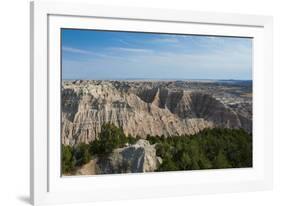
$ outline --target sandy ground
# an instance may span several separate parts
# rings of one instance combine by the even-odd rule
[[[96,173],[96,164],[97,158],[92,158],[94,159],[90,160],[90,162],[84,165],[77,169],[75,175],[95,175]]]

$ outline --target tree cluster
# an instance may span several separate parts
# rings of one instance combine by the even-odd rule
[[[91,158],[91,156],[88,144],[81,143],[77,145],[72,147],[68,145],[62,145],[62,171],[63,173],[67,173],[72,172],[75,168],[76,167],[81,166],[89,162]]]
[[[252,135],[241,129],[231,129],[216,128],[212,129],[206,129],[194,135],[188,135],[174,136],[167,138],[162,138],[151,136],[146,137],[152,144],[156,144],[157,154],[159,156],[163,159],[163,162],[157,171],[195,170],[202,169],[238,168],[247,167],[252,167]]]
[[[206,129],[194,135],[184,135],[167,137],[161,136],[147,136],[147,140],[152,144],[156,144],[156,148],[157,156],[161,157],[163,161],[158,170],[159,171],[197,170],[202,169],[236,168],[248,167],[252,167],[252,135],[247,133],[242,129],[231,129],[215,128],[213,129]],[[96,155],[100,157],[105,157],[111,153],[114,149],[123,147],[127,144],[133,144],[141,137],[134,137],[130,135],[126,136],[122,128],[118,128],[114,124],[108,123],[102,126],[101,131],[97,139],[88,144],[81,143],[74,146],[70,146],[62,145],[62,170],[63,174],[72,172],[75,168],[83,165],[89,162],[92,156]]]

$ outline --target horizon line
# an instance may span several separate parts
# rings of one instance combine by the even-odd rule
[[[171,81],[181,81],[196,80],[200,81],[201,80],[224,81],[254,81],[251,79],[217,79],[199,78],[191,78],[187,79],[169,78],[162,78],[164,79],[158,78],[160,79],[154,78],[124,78],[106,79],[97,79],[79,78],[80,79],[64,78],[66,79],[61,78],[61,80],[87,80],[104,81],[125,81],[142,80],[148,80]]]

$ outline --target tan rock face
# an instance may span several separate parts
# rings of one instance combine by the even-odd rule
[[[152,135],[167,136],[186,134],[194,134],[205,128],[219,127],[236,128],[243,128],[250,132],[252,128],[252,119],[236,110],[232,109],[210,95],[203,92],[197,92],[180,89],[172,89],[159,86],[149,85],[139,82],[137,86],[133,83],[102,81],[64,81],[62,88],[62,143],[73,145],[81,142],[88,143],[98,137],[101,127],[105,123],[110,122],[119,127],[123,127],[124,133],[145,138],[148,134]]]

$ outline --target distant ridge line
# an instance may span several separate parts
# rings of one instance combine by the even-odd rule
[[[62,79],[62,81],[80,81],[78,80],[87,81],[254,81],[250,79],[171,79],[162,79],[144,78],[127,78],[125,79]]]

